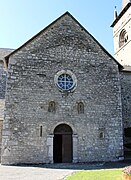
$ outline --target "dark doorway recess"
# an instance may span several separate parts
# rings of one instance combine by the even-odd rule
[[[127,128],[125,128],[124,131],[125,137],[131,137],[131,127]]]
[[[125,159],[131,159],[131,127],[127,127],[129,128],[124,128],[124,155]]]
[[[71,127],[65,124],[61,124],[57,126],[54,131],[54,135],[53,150],[53,157],[54,163],[67,163],[72,162],[72,131]]]

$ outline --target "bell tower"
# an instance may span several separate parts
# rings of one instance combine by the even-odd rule
[[[114,55],[117,61],[124,66],[131,66],[131,0],[122,0],[122,5],[120,13],[117,15],[116,9],[115,12],[114,21],[111,26],[113,29],[114,48]]]

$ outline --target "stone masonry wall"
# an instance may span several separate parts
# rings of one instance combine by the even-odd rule
[[[124,130],[123,128],[124,134],[124,144],[125,156],[126,156],[130,155],[131,157],[131,71],[124,71],[122,72],[121,73],[121,84],[122,100],[122,108],[123,120]]]
[[[88,33],[67,14],[57,21],[40,34],[33,40],[10,57],[9,63],[6,98],[5,117],[3,128],[2,164],[33,163],[43,163],[48,162],[48,155],[47,138],[49,135],[53,135],[55,127],[59,124],[64,123],[69,125],[73,130],[73,135],[78,135],[77,151],[78,149],[78,162],[97,161],[111,161],[118,160],[119,156],[123,156],[123,146],[121,96],[118,66],[111,57],[107,54],[105,52]],[[69,70],[74,73],[77,79],[77,86],[74,92],[70,93],[64,93],[60,92],[54,82],[54,75],[61,70]],[[54,101],[56,104],[56,109],[54,113],[48,111],[49,101]],[[77,107],[78,102],[84,102],[84,114],[78,114]],[[43,129],[41,138],[40,134],[40,125]],[[103,132],[103,138],[99,137],[101,132]]]
[[[126,71],[122,71],[124,72],[121,72],[121,85],[122,101],[123,118],[124,124],[124,128],[131,127],[131,72]]]
[[[2,136],[2,132],[3,120],[1,121],[0,119],[0,163],[1,161],[1,148]]]
[[[5,101],[5,95],[6,81],[6,70],[5,72],[3,61],[0,61],[0,156],[1,154],[1,148],[2,134],[2,127],[4,115],[4,111]]]

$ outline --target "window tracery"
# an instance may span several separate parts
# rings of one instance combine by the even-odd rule
[[[58,87],[61,92],[73,92],[75,89],[77,85],[77,80],[75,75],[69,70],[62,70],[58,72],[57,72],[54,78],[55,85]]]

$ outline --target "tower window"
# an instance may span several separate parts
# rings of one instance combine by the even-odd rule
[[[83,114],[84,112],[84,104],[81,102],[79,102],[77,106],[78,114]]]
[[[126,30],[124,29],[120,32],[119,39],[119,47],[123,46],[128,40],[128,36]]]
[[[54,101],[51,101],[50,103],[49,101],[48,112],[55,112],[56,108],[56,105]]]

